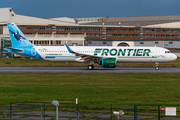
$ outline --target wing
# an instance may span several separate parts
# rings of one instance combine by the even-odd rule
[[[71,49],[65,42],[65,45],[67,49],[70,53],[75,54],[77,58],[81,58],[81,60],[90,61],[98,62],[101,61],[102,57],[103,58],[105,57],[96,56],[94,55],[84,54],[76,52],[75,52],[72,50]]]

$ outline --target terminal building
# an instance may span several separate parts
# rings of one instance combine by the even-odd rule
[[[32,44],[37,45],[63,46],[65,42],[69,45],[86,46],[154,46],[167,48],[175,52],[179,52],[180,48],[180,15],[156,16],[127,17],[107,17],[85,18],[69,18],[65,17],[55,18],[41,18],[22,15],[16,14],[14,10],[10,6],[5,8],[0,8],[0,37],[1,41],[6,41],[3,43],[8,43],[8,44],[1,45],[1,52],[3,55],[0,56],[4,56],[4,53],[3,48],[9,45],[9,35],[8,29],[6,23],[11,22],[15,23],[21,30],[30,41]]]

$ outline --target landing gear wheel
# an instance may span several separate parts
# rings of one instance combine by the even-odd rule
[[[87,68],[89,69],[87,70],[91,70],[95,67],[93,65],[89,65]]]
[[[159,70],[159,67],[157,66],[154,68],[157,70]]]

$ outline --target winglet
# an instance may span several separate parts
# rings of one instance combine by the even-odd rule
[[[65,45],[67,49],[69,52],[73,52],[67,44],[65,42]]]

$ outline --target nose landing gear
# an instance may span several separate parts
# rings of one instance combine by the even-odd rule
[[[158,70],[159,70],[158,64],[160,63],[156,62],[155,65],[156,63],[155,69]]]

